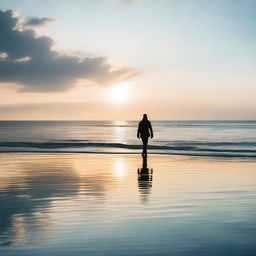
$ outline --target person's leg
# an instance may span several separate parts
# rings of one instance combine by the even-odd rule
[[[142,137],[143,147],[143,153],[141,153],[145,156],[147,156],[147,151],[148,137],[144,137],[143,139]]]
[[[144,156],[145,152],[145,138],[141,138],[142,140],[143,147],[142,156]]]
[[[144,144],[145,154],[143,155],[147,156],[147,149],[148,141],[148,137],[146,137],[145,140]]]

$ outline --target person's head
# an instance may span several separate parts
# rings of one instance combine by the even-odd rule
[[[143,119],[141,120],[148,121],[147,114],[143,114]]]

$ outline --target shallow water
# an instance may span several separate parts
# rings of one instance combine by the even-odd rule
[[[256,255],[255,239],[256,231],[256,205],[255,201],[256,189],[256,161],[239,159],[223,159],[174,156],[150,155],[147,162],[147,167],[152,174],[147,175],[137,174],[143,163],[140,155],[50,154],[9,154],[1,153],[0,158],[1,163],[0,182],[0,256],[18,255],[118,255]]]

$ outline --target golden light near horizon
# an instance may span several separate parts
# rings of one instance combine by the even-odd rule
[[[112,103],[116,103],[121,104],[127,102],[129,99],[129,83],[127,82],[120,82],[120,83],[113,85],[114,86],[110,88],[110,100]]]

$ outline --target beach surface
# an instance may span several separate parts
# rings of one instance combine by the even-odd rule
[[[0,256],[21,255],[31,256],[56,255],[203,255],[256,255],[255,239],[256,231],[256,160],[251,158],[198,157],[163,155],[149,155],[146,167],[140,155],[130,154],[28,153],[1,153],[0,192]],[[148,173],[140,173],[143,168],[148,168]]]

